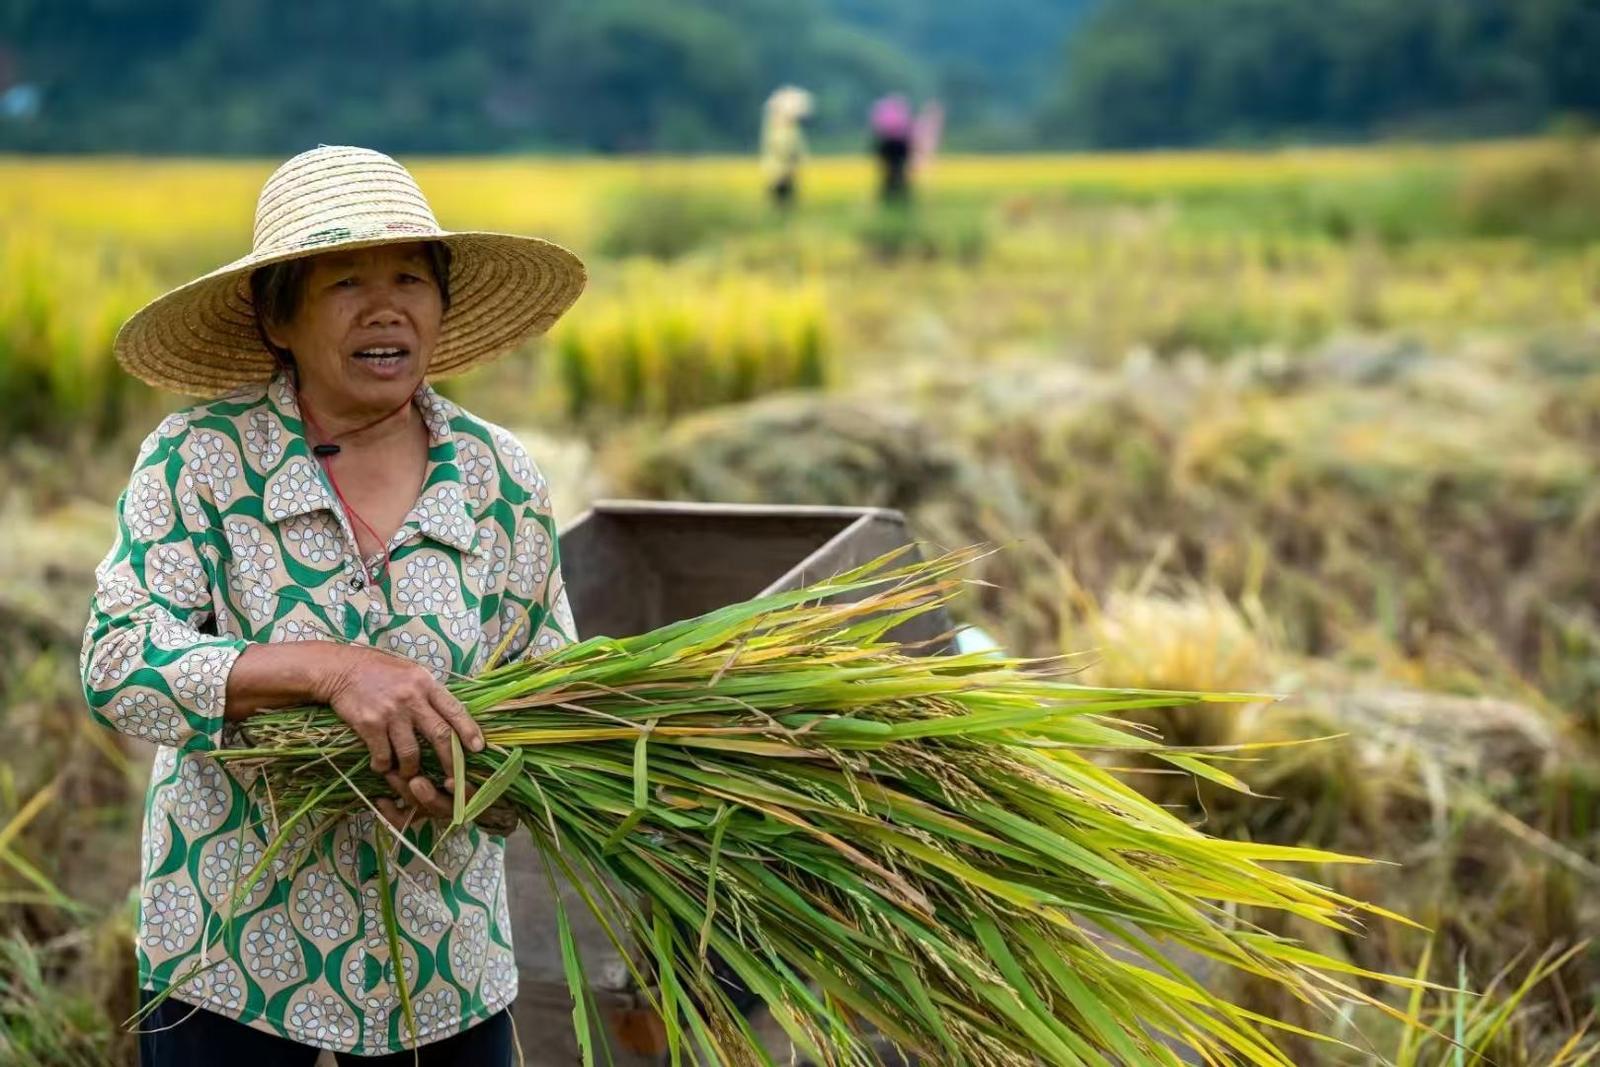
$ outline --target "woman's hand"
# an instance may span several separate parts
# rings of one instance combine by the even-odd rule
[[[419,775],[407,780],[390,771],[385,777],[395,794],[395,798],[385,798],[375,802],[380,814],[396,828],[403,831],[416,818],[409,812],[416,811],[427,817],[446,822],[453,818],[455,779],[451,777],[445,777],[442,791],[424,776]],[[519,818],[514,808],[503,801],[497,801],[480,814],[473,822],[488,833],[507,837],[517,826]],[[470,798],[475,791],[469,783],[466,798]]]
[[[420,664],[370,647],[318,641],[250,645],[240,657],[228,679],[226,716],[240,722],[262,709],[312,701],[329,705],[360,736],[368,749],[373,769],[384,776],[395,795],[375,802],[386,819],[401,828],[419,815],[448,821],[453,815],[451,734],[459,735],[466,751],[482,751],[483,734],[464,707]],[[476,821],[488,831],[503,834],[515,827],[515,813],[505,804],[495,804]],[[432,745],[445,773],[442,789],[420,773],[421,745]]]
[[[321,696],[367,745],[373,770],[383,776],[393,772],[404,782],[419,776],[422,743],[431,744],[443,769],[452,768],[451,736],[458,735],[466,751],[480,752],[484,745],[483,734],[463,705],[446,690],[427,669],[414,662],[375,649],[347,645],[333,676],[326,680]]]

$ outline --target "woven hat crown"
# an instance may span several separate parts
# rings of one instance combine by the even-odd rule
[[[253,256],[273,255],[331,244],[413,234],[422,237],[437,236],[442,230],[411,172],[392,158],[374,150],[344,146],[321,146],[289,159],[267,179],[258,198],[253,235]]]

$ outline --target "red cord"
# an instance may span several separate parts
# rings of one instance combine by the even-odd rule
[[[313,446],[313,453],[321,464],[328,482],[349,519],[365,528],[375,543],[381,546],[382,562],[379,569],[379,576],[386,577],[391,554],[388,545],[371,524],[354,509],[343,494],[333,473],[331,463],[333,454],[320,454],[316,446],[334,444],[334,439],[325,434],[303,397],[297,394],[297,400],[305,421],[321,440]],[[362,432],[388,420],[412,404],[414,398],[408,397],[406,402],[382,416],[337,436],[345,437]],[[370,584],[376,585],[379,579],[368,569],[357,541],[356,554],[364,575]]]

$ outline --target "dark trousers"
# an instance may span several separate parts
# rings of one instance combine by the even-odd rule
[[[909,199],[910,192],[909,177],[909,167],[911,152],[911,141],[904,137],[879,137],[875,147],[880,166],[880,200],[886,204],[902,203]]]
[[[313,1067],[320,1050],[250,1027],[243,1023],[168,997],[139,1026],[140,1067],[203,1067],[214,1064],[224,1067]],[[369,1057],[342,1054],[337,1057],[341,1065],[356,1064],[373,1067],[513,1067],[513,1030],[509,1012],[503,1011],[461,1033],[423,1046],[415,1053],[405,1052]],[[140,1004],[147,1004],[155,995],[142,990]]]
[[[772,183],[769,187],[769,194],[775,207],[786,210],[792,207],[795,199],[796,187],[796,180],[794,174],[787,174]]]

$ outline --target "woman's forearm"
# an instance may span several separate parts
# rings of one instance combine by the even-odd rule
[[[329,641],[301,641],[297,642],[251,644],[240,655],[228,677],[224,717],[232,721],[239,721],[267,708],[279,708],[308,703],[330,703],[348,675],[352,647]]]

